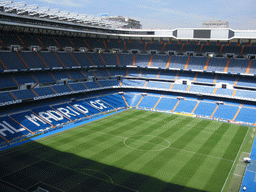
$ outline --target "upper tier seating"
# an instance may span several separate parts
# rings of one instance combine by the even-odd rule
[[[133,65],[133,54],[118,54],[119,59],[121,66],[132,65]]]
[[[115,80],[106,80],[102,81],[98,81],[98,82],[102,87],[111,86],[120,86],[119,81]]]
[[[10,101],[14,101],[15,100],[9,92],[0,92],[0,99],[1,103],[7,102]]]
[[[187,69],[202,70],[204,70],[205,64],[206,66],[207,58],[203,57],[190,57],[190,58],[189,62],[188,67]]]
[[[0,50],[0,58],[3,62],[7,68],[8,69],[27,69],[23,62],[22,61],[19,57],[17,53],[13,52],[1,52]],[[4,67],[3,69],[1,65],[1,67],[2,69],[0,70],[4,70]]]
[[[105,66],[105,65],[102,59],[101,60],[101,55],[97,53],[87,53],[87,54],[91,60],[94,64],[94,65],[99,66]]]
[[[66,67],[65,65],[63,66],[62,64],[54,54],[53,52],[41,52],[39,53],[42,58],[47,65],[49,65],[47,66],[51,68],[54,67]]]
[[[93,66],[93,63],[87,58],[89,58],[87,54],[85,53],[72,53],[72,54],[74,57],[78,62],[81,66],[87,66],[85,67]]]
[[[177,41],[173,41],[171,42],[167,42],[166,45],[165,50],[168,51],[173,51],[180,52],[182,47],[182,46],[181,42],[180,45]]]
[[[179,100],[174,97],[169,97],[171,98],[162,98],[158,104],[155,109],[158,110],[165,110],[172,111],[178,101]]]
[[[60,93],[71,92],[72,90],[66,85],[56,85],[51,87],[55,90],[56,93]]]
[[[184,99],[186,100],[180,100],[180,101],[175,110],[173,111],[178,112],[182,112],[191,113],[195,107],[197,103],[197,101],[188,100]]]
[[[171,84],[169,82],[165,82],[153,81],[149,81],[147,85],[147,87],[155,88],[164,89],[170,89]]]
[[[38,56],[36,52],[20,52],[20,53],[22,57],[25,61],[29,68],[46,68],[46,67],[39,57]]]
[[[202,51],[206,53],[208,52],[211,53],[217,53],[218,54],[220,50],[221,45],[220,47],[220,45],[216,45],[216,43],[214,42],[210,42],[208,45],[206,42],[202,42],[203,45],[204,43],[203,50]]]
[[[115,68],[111,69],[108,69],[109,73],[110,71],[111,76],[126,76],[127,74],[127,70],[125,69],[120,69]]]
[[[34,90],[37,94],[38,95],[40,96],[49,95],[55,94],[55,92],[49,87],[42,87],[38,88],[35,88]]]
[[[211,58],[209,61],[208,68],[207,66],[207,71],[218,71],[223,72],[226,66],[228,59],[224,58]]]
[[[5,46],[16,45],[18,45],[23,46],[21,42],[18,38],[16,33],[4,32],[6,31],[1,31],[2,35],[3,36],[0,36],[2,41],[4,42]]]
[[[43,71],[39,73],[35,73],[31,75],[40,83],[44,83],[42,84],[49,83],[56,83],[56,80],[51,76],[52,75],[48,72]]]
[[[144,86],[146,81],[140,80],[121,80],[123,86],[132,86],[143,87]]]
[[[20,36],[27,47],[32,46],[38,46],[38,47],[42,46],[38,40],[37,38],[39,37],[35,34],[31,33],[23,33],[25,34],[21,34]]]
[[[22,90],[12,91],[12,92],[15,96],[17,99],[29,99],[37,96],[32,92],[32,91],[28,89],[29,90]]]
[[[198,53],[200,52],[201,45],[199,43],[198,45],[196,41],[191,41],[189,42],[183,42],[181,43],[185,45],[184,46],[182,52],[186,53],[188,51]]]
[[[115,49],[124,50],[124,42],[120,40],[119,41],[116,39],[110,39],[109,41],[107,40],[105,41],[106,45],[109,50],[111,49]]]
[[[101,54],[103,58],[107,65],[113,65],[118,66],[118,64],[116,54],[108,53],[104,53],[102,54]]]
[[[159,42],[160,41],[156,41],[152,42],[144,42],[147,43],[146,50],[149,50],[162,51],[162,50],[164,46],[164,44]]]
[[[8,88],[12,88],[12,87],[14,88],[18,86],[15,82],[11,77],[12,76],[7,75],[4,75],[0,76],[0,89]]]
[[[171,56],[165,55],[154,55],[153,59],[152,59],[150,67],[155,67],[166,68],[166,66],[170,57]]]
[[[131,43],[130,41],[126,41],[126,46],[128,50],[133,50],[131,49],[139,50],[143,50],[145,45],[145,44],[142,40],[142,42],[138,40],[131,40]]]
[[[254,87],[256,87],[256,78],[246,77],[240,76],[238,80],[236,85],[239,86]]]
[[[223,46],[222,52],[223,54],[227,53],[231,53],[240,54],[241,48],[241,46],[237,46],[237,43],[232,42],[232,44],[231,42],[228,46],[227,44]]]
[[[72,78],[70,79],[77,80],[83,80],[87,78],[87,77],[82,74],[80,70],[73,70],[71,71],[67,71],[68,76]]]
[[[149,96],[145,96],[141,101],[138,106],[138,107],[147,108],[153,108],[159,99],[159,97],[156,97],[148,95]]]
[[[64,64],[65,67],[79,66],[79,64],[75,61],[70,53],[56,53],[56,54],[59,58]]]
[[[144,55],[136,54],[135,63],[136,66],[147,67],[149,63],[151,55]]]
[[[13,77],[16,82],[20,85],[22,85],[28,83],[37,83],[35,79],[31,76],[31,73],[15,73],[10,76]]]
[[[160,71],[144,69],[143,71],[142,69],[141,77],[150,78],[157,78],[157,77],[160,72]]]
[[[96,38],[90,38],[92,39],[88,38],[84,40],[86,41],[85,42],[89,45],[91,49],[100,48],[98,49],[103,48],[104,48],[104,45],[102,39]],[[89,48],[88,45],[87,47]]]
[[[218,109],[217,110],[214,114],[213,117],[218,118],[226,119],[231,120],[233,119],[238,109],[238,107],[236,106],[223,105],[219,105]]]
[[[237,73],[246,73],[247,67],[249,63],[249,60],[245,59],[231,59],[229,64],[227,72],[228,70],[228,72]]]
[[[53,39],[54,36],[48,35],[50,36],[44,35],[39,35],[38,38],[43,44],[45,47],[53,46],[58,47],[58,45],[56,43]]]
[[[214,87],[206,86],[191,85],[190,90],[188,91],[202,93],[213,94],[214,90]]]
[[[175,68],[184,69],[185,66],[188,59],[188,57],[182,56],[172,56],[170,62],[169,68]]]
[[[84,84],[82,83],[70,83],[69,85],[72,90],[76,91],[85,90],[86,88]]]
[[[162,71],[164,70],[160,71],[159,79],[170,79],[174,80],[178,73],[177,71]]]

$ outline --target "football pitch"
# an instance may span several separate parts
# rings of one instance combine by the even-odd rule
[[[202,119],[149,111],[130,109],[99,120],[76,127],[12,149],[0,153],[0,188],[4,185],[7,192],[9,186],[19,191],[33,191],[39,186],[52,192],[65,191],[104,191],[128,192],[137,191],[141,192],[174,191],[210,191],[217,192],[222,190],[227,191],[228,185],[235,169],[235,165],[240,153],[247,152],[251,149],[253,138],[250,127]],[[246,139],[250,135],[251,139]],[[247,145],[247,149],[242,148]]]

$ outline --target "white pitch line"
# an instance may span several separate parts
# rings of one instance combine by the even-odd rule
[[[241,150],[245,140],[247,137],[249,131],[249,127],[242,143],[242,145],[241,145],[236,157],[233,163],[227,178],[222,188],[221,192],[223,192],[223,191],[228,180],[230,176],[236,162]]]
[[[234,174],[233,175],[241,177],[244,177],[242,175]]]
[[[117,135],[115,135],[107,133],[97,131],[91,130],[86,130],[89,131],[95,131],[93,132],[104,134],[113,136],[122,138],[126,140],[127,139],[129,139],[139,141],[143,143],[148,143],[156,146],[160,146],[166,148],[166,149],[168,148],[172,149],[186,152],[190,153],[203,155],[209,157],[216,158],[222,160],[233,162],[233,160],[226,159],[222,158],[209,155],[208,155],[201,153],[190,151],[184,149],[180,149],[172,147],[168,146],[170,147],[163,146],[165,145],[156,144],[148,142],[135,139],[129,138],[130,137],[125,137]],[[168,142],[170,141],[165,140]],[[157,137],[156,135],[155,137]]]

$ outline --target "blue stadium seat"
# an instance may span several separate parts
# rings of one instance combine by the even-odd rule
[[[132,95],[134,94],[125,94],[123,95],[127,102],[130,107],[135,107],[139,101],[142,97],[142,95],[138,94]]]
[[[237,106],[223,105],[219,105],[218,109],[217,110],[213,116],[214,118],[218,118],[232,120],[234,117],[239,107]]]
[[[152,59],[150,67],[155,67],[166,68],[166,66],[168,62],[170,56],[168,55],[154,55],[153,59]]]
[[[203,70],[206,64],[207,60],[207,58],[205,57],[190,57],[189,63],[188,66],[187,70],[188,69],[199,70]]]
[[[8,92],[0,92],[0,102],[2,103],[12,101],[16,100],[11,96],[12,95]]]
[[[121,66],[132,65],[133,65],[133,54],[118,54],[119,59]]]
[[[34,90],[39,96],[52,95],[56,93],[49,87],[42,87],[38,88],[35,88]]]
[[[31,73],[16,73],[12,74],[12,76],[19,85],[22,85],[28,83],[37,83],[35,79],[29,74]]]
[[[5,88],[13,88],[18,87],[18,86],[11,77],[12,76],[6,75],[1,75],[0,78],[0,89]]]
[[[256,108],[252,108],[242,107],[235,120],[236,121],[246,122],[253,123],[253,124],[256,123]]]
[[[72,53],[75,58],[81,66],[90,67],[88,66],[93,66],[93,65],[87,57],[86,55],[88,54],[82,53]]]
[[[27,69],[24,64],[18,56],[16,52],[4,52],[0,51],[0,57],[3,62],[7,68],[8,69]]]
[[[211,116],[217,105],[218,104],[205,102],[200,102],[196,109],[195,108],[194,114],[205,116]]]
[[[160,71],[156,70],[150,70],[144,69],[143,71],[142,69],[141,77],[150,78],[157,78],[158,75]]]
[[[113,65],[117,66],[118,64],[116,56],[116,54],[110,53],[103,53],[101,54],[103,58],[107,65]]]
[[[147,67],[149,63],[151,56],[152,55],[146,55],[136,54],[135,63],[136,66],[145,67]]]
[[[5,117],[0,117],[0,127],[1,129],[5,129],[7,131],[2,131],[0,134],[5,138],[10,141],[16,138],[23,137],[31,133],[19,124],[17,123],[8,116],[3,116]]]
[[[46,68],[46,66],[44,64],[35,52],[20,52],[20,53],[22,57],[25,61],[26,63],[29,67],[30,68]]]
[[[167,82],[153,81],[149,81],[147,85],[147,87],[155,88],[164,89],[170,89],[171,85],[171,83]]]
[[[86,102],[96,109],[101,111],[104,112],[111,110],[115,109],[114,108],[106,103],[97,98],[94,98],[90,99],[85,99],[84,101]]]
[[[86,90],[86,87],[82,84],[84,83],[69,83],[69,85],[74,91],[85,90]]]
[[[12,91],[12,92],[15,96],[17,99],[28,99],[36,97],[36,95],[29,89],[25,89],[27,90],[22,90]]]
[[[69,92],[73,91],[66,85],[56,85],[54,86],[51,87],[58,93],[62,93]]]
[[[126,107],[126,105],[122,97],[121,96],[121,95],[116,94],[114,95],[108,95],[101,97],[99,97],[99,99],[104,101],[106,103],[115,108]]]
[[[188,59],[188,57],[184,56],[172,56],[170,61],[169,68],[173,68],[184,69],[185,66]]]
[[[59,113],[55,110],[48,106],[45,107],[35,108],[31,110],[39,116],[46,122],[51,125],[56,126],[63,124],[64,124],[70,121],[69,119],[65,117],[61,114]]]
[[[67,52],[62,53],[58,52],[56,53],[62,62],[64,63],[65,67],[79,66],[73,58],[70,53],[65,53]]]
[[[62,104],[50,106],[54,109],[58,111],[62,114],[67,118],[73,121],[76,120],[78,120],[82,118],[87,118],[87,116],[70,105],[66,103],[67,104]]]
[[[184,100],[180,100],[180,101],[179,103],[174,111],[177,112],[182,112],[191,113],[196,105],[197,103],[197,101],[186,100],[186,99]]]
[[[155,109],[157,110],[172,111],[174,107],[178,101],[178,99],[172,98],[167,98],[163,97],[158,104]]]
[[[147,108],[153,108],[155,106],[159,99],[159,97],[155,97],[151,96],[147,95],[149,96],[146,96],[143,98],[138,106],[138,107]]]
[[[223,72],[226,66],[228,59],[224,58],[211,58],[209,61],[207,69],[207,71],[218,71]]]
[[[49,52],[41,52],[39,53],[42,58],[47,65],[47,66],[51,68],[56,67],[63,67],[63,65],[62,64],[54,54],[55,53]]]
[[[234,91],[233,89],[226,89],[218,88],[215,94],[228,96],[232,96]]]

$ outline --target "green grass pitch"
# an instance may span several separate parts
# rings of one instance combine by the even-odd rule
[[[1,173],[0,184],[8,185],[20,191],[30,191],[38,186],[43,186],[51,191],[137,191],[141,192],[174,191],[221,191],[227,179],[234,162],[247,134],[249,127],[226,123],[163,113],[131,109],[63,132],[0,153]]]

